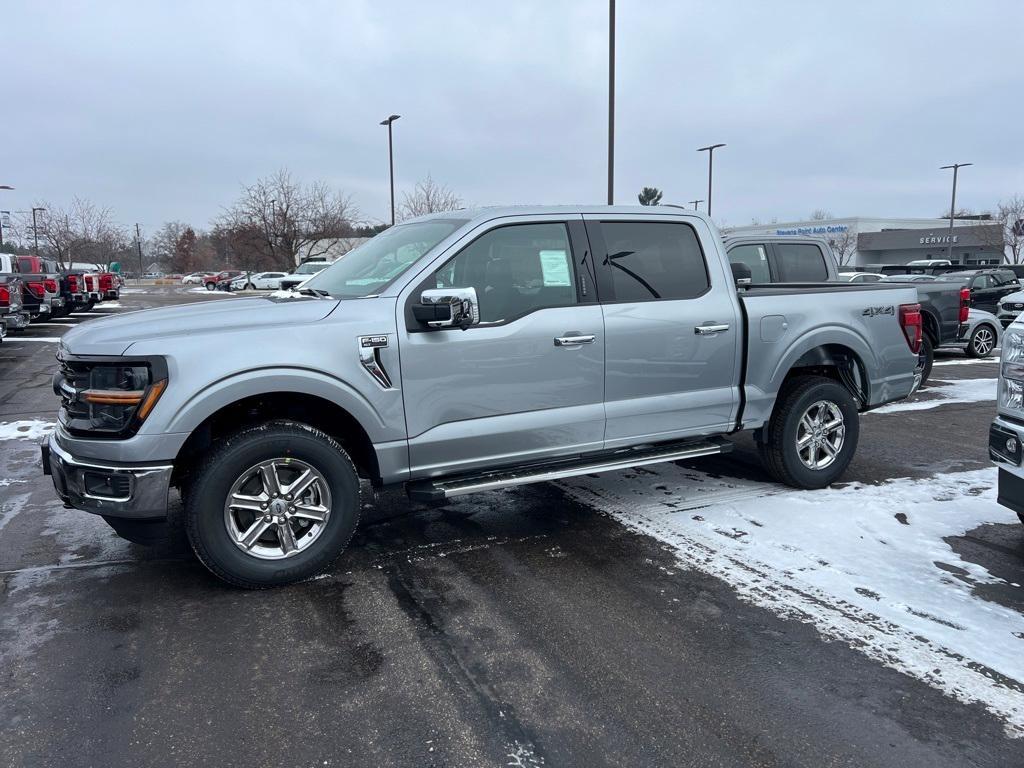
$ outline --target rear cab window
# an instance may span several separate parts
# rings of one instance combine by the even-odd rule
[[[829,274],[824,255],[820,247],[816,245],[807,243],[797,243],[775,242],[774,247],[780,281],[785,282],[824,282],[828,280]]]
[[[681,222],[649,222],[603,221],[600,225],[607,254],[606,263],[611,273],[612,300],[616,302],[638,302],[660,300],[697,298],[710,290],[710,279],[703,252],[696,234],[691,225]]]

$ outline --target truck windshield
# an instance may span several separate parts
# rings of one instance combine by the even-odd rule
[[[433,219],[391,227],[348,253],[305,283],[303,288],[326,293],[337,298],[358,298],[377,294],[424,254],[465,223],[465,219]]]

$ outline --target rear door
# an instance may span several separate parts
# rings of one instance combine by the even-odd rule
[[[998,288],[992,275],[988,273],[982,273],[972,278],[970,289],[971,295],[971,304],[974,308],[994,313],[998,302],[998,298],[1002,295]]]
[[[401,292],[398,309],[399,342],[411,469],[414,477],[432,476],[602,449],[605,425],[604,408],[605,329],[595,289],[588,243],[580,214],[571,215],[505,218],[483,224],[433,262],[429,270]],[[424,290],[439,288],[475,288],[481,322],[464,330],[456,328],[429,329],[416,323],[410,308]]]
[[[606,448],[611,448],[651,441],[663,441],[726,431],[734,424],[739,402],[738,375],[743,331],[735,297],[735,287],[709,228],[701,219],[681,216],[594,215],[585,216],[598,268],[606,338],[605,365]]]

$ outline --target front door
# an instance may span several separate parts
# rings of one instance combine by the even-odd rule
[[[724,432],[734,425],[739,404],[739,355],[743,334],[731,275],[727,275],[717,250],[705,258],[700,239],[716,249],[710,230],[699,218],[668,217],[639,219],[621,215],[587,216],[587,227],[598,265],[605,324],[607,448]]]
[[[605,423],[603,398],[605,339],[601,307],[597,302],[590,256],[581,216],[569,217],[528,217],[483,225],[467,245],[460,244],[438,258],[428,275],[403,292],[399,302],[400,354],[412,476],[423,478],[601,449]],[[478,295],[480,323],[465,329],[428,329],[415,323],[409,308],[426,288],[473,287]]]

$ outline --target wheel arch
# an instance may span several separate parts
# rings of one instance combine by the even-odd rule
[[[182,485],[210,447],[218,441],[242,428],[272,420],[290,420],[314,426],[336,439],[348,452],[360,476],[378,484],[381,474],[376,449],[366,429],[350,412],[335,402],[315,394],[293,391],[269,391],[249,395],[222,405],[204,418],[193,428],[179,450],[174,462],[172,485]]]

